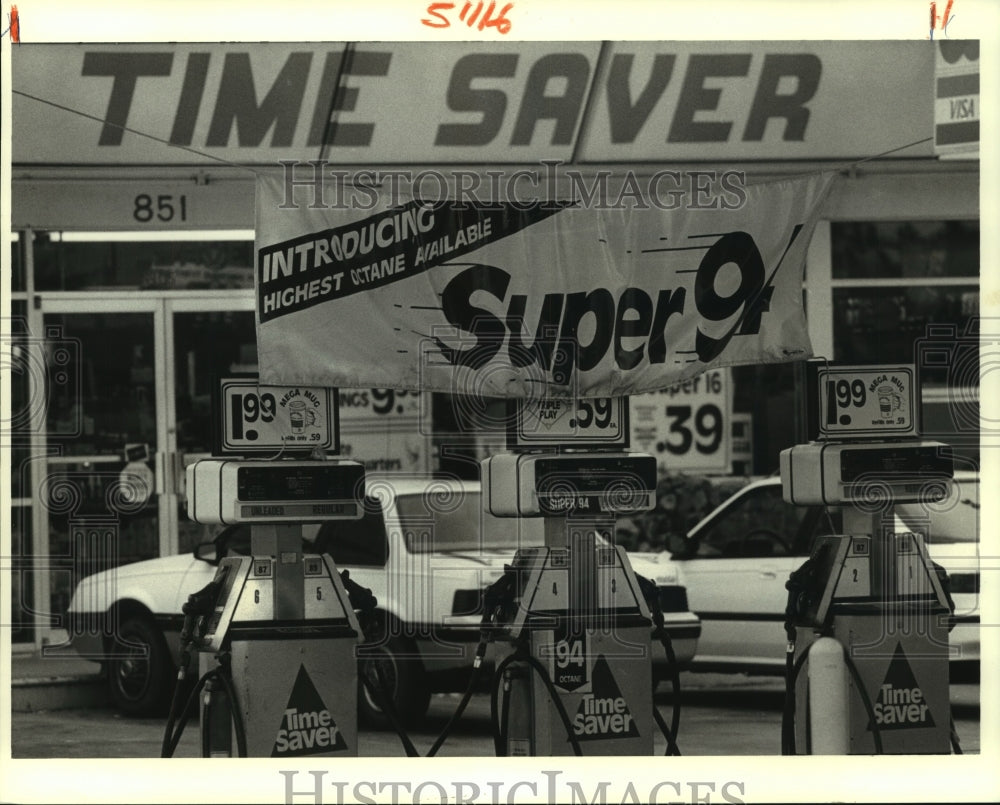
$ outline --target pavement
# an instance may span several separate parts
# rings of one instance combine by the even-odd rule
[[[51,647],[31,651],[15,650],[11,657],[12,711],[19,712],[111,706],[100,664]],[[782,693],[785,681],[779,676],[759,676],[734,673],[697,673],[687,672],[682,675],[682,690],[694,694],[711,691],[716,695],[728,692],[735,694],[757,691],[763,693]],[[978,684],[952,684],[950,688],[952,706],[956,713],[979,714],[980,688]]]
[[[110,706],[101,666],[98,662],[86,660],[51,647],[29,650],[12,650],[10,661],[11,709],[15,712],[25,712]]]

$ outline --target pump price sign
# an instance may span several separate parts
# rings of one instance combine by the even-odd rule
[[[830,364],[817,361],[807,363],[807,391],[809,439],[909,437],[917,436],[915,369],[913,365],[852,365]]]
[[[297,454],[308,453],[316,449],[339,453],[338,402],[336,390],[326,387],[260,385],[255,376],[221,378],[214,406],[220,424],[214,444],[214,455]]]
[[[600,448],[605,447],[624,448],[629,446],[628,397],[597,397],[576,399],[548,398],[523,401],[511,401],[507,444],[509,449],[544,447]]]

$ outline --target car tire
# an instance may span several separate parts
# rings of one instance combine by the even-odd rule
[[[150,617],[141,615],[127,616],[119,627],[115,638],[110,647],[110,656],[107,662],[107,678],[111,699],[117,708],[129,716],[146,717],[164,715],[168,710],[175,680],[168,647],[162,634]]]
[[[415,645],[412,641],[401,637],[390,637],[379,645],[365,648],[358,665],[358,714],[360,724],[373,729],[390,729],[393,723],[363,681],[366,675],[377,684],[380,676],[389,694],[389,700],[402,726],[409,727],[419,723],[426,714],[430,701],[430,693],[425,682],[425,673]],[[378,663],[379,674],[374,674],[373,663]]]

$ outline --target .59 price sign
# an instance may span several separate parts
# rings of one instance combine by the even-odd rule
[[[235,455],[291,453],[308,453],[315,449],[339,452],[337,397],[335,390],[326,387],[274,386],[259,385],[255,377],[221,379],[214,410],[221,421],[213,451],[215,455]]]
[[[521,401],[512,399],[507,442],[509,449],[535,447],[554,447],[565,446],[577,448],[628,447],[628,406],[626,397],[600,397],[575,399],[549,398]]]

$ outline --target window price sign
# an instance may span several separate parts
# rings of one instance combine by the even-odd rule
[[[256,375],[221,378],[214,406],[219,427],[214,446],[214,455],[291,454],[311,453],[315,448],[339,454],[338,401],[336,390],[325,387],[259,385]]]
[[[656,456],[660,472],[729,472],[731,468],[733,406],[731,374],[728,368],[710,370],[680,384],[658,391],[632,396],[630,400],[631,416],[631,442],[638,449]]]
[[[845,365],[810,361],[807,365],[808,439],[871,438],[897,438],[917,436],[917,391],[915,387],[915,369],[913,365]]]

